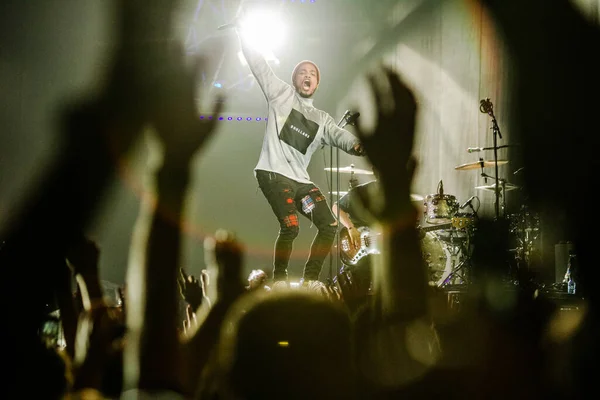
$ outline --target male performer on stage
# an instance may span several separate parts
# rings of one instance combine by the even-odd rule
[[[298,213],[308,218],[314,223],[318,230],[311,247],[311,251],[303,272],[303,286],[316,290],[322,286],[319,277],[324,260],[329,253],[337,230],[337,223],[327,203],[326,198],[311,180],[307,172],[307,167],[314,152],[324,144],[335,146],[352,155],[364,156],[362,147],[357,138],[348,131],[337,126],[333,118],[327,113],[314,107],[312,97],[320,83],[320,70],[313,61],[301,61],[293,70],[290,85],[276,76],[262,55],[245,42],[243,35],[239,35],[243,53],[253,74],[266,97],[268,108],[268,117],[262,149],[255,171],[257,181],[280,224],[279,234],[276,241],[274,258],[273,287],[281,286],[287,283],[287,268],[294,241],[300,231]]]

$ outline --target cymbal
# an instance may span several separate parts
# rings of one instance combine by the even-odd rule
[[[419,202],[424,200],[424,197],[420,195],[416,194],[410,194],[411,200],[412,201]],[[329,191],[328,194],[333,194],[337,196],[342,196],[347,194],[348,192],[349,191],[345,191],[333,192]]]
[[[353,166],[350,166],[346,167],[333,168],[327,167],[323,169],[326,171],[331,171],[343,173],[351,173],[363,175],[373,175],[373,172],[367,170],[355,168]]]
[[[482,190],[490,191],[494,192],[496,187],[495,182],[494,184],[482,186],[476,186],[475,189]],[[505,191],[509,191],[519,189],[521,188],[518,186],[507,182],[507,183],[504,184],[504,187]],[[501,183],[500,188],[502,188],[502,184]]]
[[[411,194],[410,197],[411,197],[411,201],[423,201],[424,199],[424,197],[420,195],[416,194]]]
[[[483,167],[494,167],[496,163],[492,160],[486,160],[484,161],[479,161],[463,164],[455,167],[455,170],[468,170],[477,169],[481,168],[483,163]],[[504,165],[508,163],[508,160],[498,160],[498,165]]]

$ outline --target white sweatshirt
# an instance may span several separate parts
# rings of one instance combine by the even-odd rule
[[[313,100],[301,97],[291,85],[278,78],[272,70],[262,55],[245,45],[242,39],[242,50],[250,68],[265,96],[268,104],[268,117],[262,149],[255,171],[260,170],[275,172],[302,183],[312,183],[307,172],[307,168],[314,152],[323,144],[335,146],[348,153],[352,151],[355,145],[359,143],[358,138],[348,131],[339,127],[331,116],[327,113],[314,107]]]

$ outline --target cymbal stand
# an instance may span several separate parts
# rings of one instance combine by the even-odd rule
[[[495,198],[496,203],[496,205],[500,197],[502,198],[502,202],[500,206],[500,207],[502,211],[502,216],[506,216],[506,183],[507,183],[506,179],[501,178],[497,178],[496,182],[499,182],[501,186],[499,188],[496,184],[494,191],[498,193],[497,194]],[[482,171],[481,176],[487,179],[488,178],[495,178],[490,176],[483,172]]]
[[[338,127],[343,128],[348,125],[354,125],[359,115],[359,112],[354,114],[347,110],[337,124]],[[338,197],[339,199],[340,187],[341,186],[339,168],[340,150],[336,147],[335,163],[336,163],[335,171],[337,175],[336,180],[336,186]],[[333,263],[334,253],[333,248],[330,251],[330,257],[329,280],[333,282]],[[332,187],[330,195],[330,206],[334,205],[334,200],[335,192]],[[333,183],[333,174],[334,170],[332,166],[329,172],[329,182]],[[338,251],[339,251],[341,243],[339,233],[337,236],[336,243]],[[339,257],[336,257],[336,273],[339,271],[340,263]],[[330,160],[333,165],[333,146],[330,145]],[[336,221],[340,221],[340,208],[337,206]],[[353,182],[354,176],[354,172],[351,172],[351,181],[349,182]],[[354,166],[352,163],[351,165],[352,169]],[[349,185],[352,186],[352,183]]]
[[[494,158],[495,176],[495,195],[496,199],[495,204],[495,218],[499,219],[500,215],[500,211],[499,206],[500,206],[499,199],[500,194],[498,189],[499,187],[498,157],[497,153],[498,149],[497,142],[498,138],[503,139],[495,116],[493,110],[493,106],[492,102],[488,99],[483,99],[480,104],[480,110],[482,113],[486,113],[491,117],[492,121],[493,141]]]

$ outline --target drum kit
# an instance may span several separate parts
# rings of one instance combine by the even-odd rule
[[[425,222],[431,225],[426,228],[427,232],[422,240],[422,253],[430,274],[430,285],[440,287],[454,287],[471,283],[470,274],[471,268],[472,240],[476,230],[477,212],[480,206],[479,197],[473,196],[460,206],[455,196],[444,193],[442,180],[440,181],[437,193],[425,196],[424,211]],[[497,179],[499,185],[494,184],[474,187],[479,191],[495,192],[497,211],[502,210],[500,217],[508,221],[511,246],[507,251],[511,256],[508,261],[513,261],[506,271],[511,275],[516,271],[508,271],[514,266],[521,268],[531,265],[533,256],[538,253],[537,242],[540,232],[540,220],[538,214],[530,210],[526,205],[522,205],[517,213],[506,214],[506,192],[521,188],[502,179]],[[460,165],[454,168],[460,171],[473,170],[475,164],[480,168],[497,164],[481,160],[474,163]],[[507,160],[498,160],[497,165],[507,165]],[[462,212],[469,205],[471,212]],[[477,208],[471,203],[477,198]],[[435,229],[436,224],[444,229]],[[482,176],[490,178],[483,171]]]
[[[425,221],[430,224],[446,224],[451,221],[451,228],[427,233],[422,245],[424,258],[428,265],[431,276],[430,284],[440,287],[445,287],[471,283],[469,275],[471,269],[472,239],[476,229],[477,211],[480,205],[478,196],[473,196],[459,207],[455,196],[444,194],[441,180],[438,186],[438,193],[426,196],[424,204]],[[496,220],[503,218],[509,222],[509,235],[514,239],[513,244],[507,251],[513,254],[518,268],[530,266],[540,231],[539,216],[535,213],[530,211],[526,205],[522,205],[518,213],[506,215],[506,192],[520,189],[520,187],[509,182],[505,179],[499,178],[499,167],[508,164],[508,160],[498,159],[498,149],[512,147],[511,145],[498,145],[498,139],[502,137],[493,109],[493,104],[488,98],[480,101],[480,111],[491,116],[493,136],[493,146],[467,148],[468,153],[493,150],[493,160],[486,160],[481,158],[477,161],[456,166],[455,170],[460,171],[481,170],[481,176],[486,180],[494,180],[491,185],[476,186],[475,190],[493,192],[495,197],[494,206]],[[484,172],[484,168],[494,168],[494,175],[489,175]],[[469,206],[472,212],[464,213],[458,212]],[[478,199],[478,206],[476,210],[472,204],[473,199]]]
[[[424,197],[417,194],[411,194],[412,202],[420,202],[423,206],[423,220],[427,223],[417,227],[420,233],[422,254],[428,268],[429,276],[429,285],[451,291],[456,287],[472,283],[471,260],[473,249],[473,240],[477,227],[477,212],[481,205],[478,195],[471,196],[466,202],[459,204],[456,196],[444,193],[443,182],[439,181],[437,192]],[[455,171],[466,171],[481,170],[480,176],[484,178],[486,185],[476,186],[475,190],[483,192],[492,192],[494,196],[495,220],[502,219],[509,221],[509,234],[515,239],[507,252],[513,255],[518,268],[530,266],[531,257],[536,251],[536,242],[540,233],[540,220],[536,214],[523,205],[517,213],[506,215],[506,192],[522,189],[518,186],[499,177],[499,167],[507,165],[509,160],[498,159],[498,150],[514,145],[498,145],[498,139],[503,139],[494,113],[492,102],[487,98],[480,101],[480,112],[488,114],[491,118],[493,137],[493,146],[468,148],[467,153],[493,151],[493,158],[488,160],[479,157],[478,161],[457,165]],[[348,190],[352,189],[357,181],[355,175],[375,175],[372,171],[356,168],[351,165],[347,167],[325,168],[331,174],[337,171],[339,180],[341,174],[350,174],[350,184]],[[346,195],[347,191],[329,192],[331,197]],[[487,168],[494,168],[494,175],[489,175],[483,171]],[[468,206],[471,212],[464,211]],[[489,178],[493,183],[487,184]],[[520,167],[514,174],[522,170]],[[477,200],[475,208],[473,200]]]
[[[420,230],[427,232],[422,236],[421,247],[423,258],[428,267],[430,285],[440,287],[469,283],[470,261],[472,249],[471,240],[476,226],[475,222],[477,217],[476,211],[471,204],[475,196],[459,206],[456,196],[444,193],[443,182],[439,181],[437,193],[426,196],[423,205],[424,221],[431,225]],[[469,204],[473,212],[469,213],[461,212]]]
[[[455,196],[444,192],[443,182],[439,181],[437,193],[421,196],[417,194],[411,194],[412,202],[423,202],[423,220],[426,224],[417,227],[420,233],[422,254],[428,270],[429,285],[441,288],[449,288],[471,283],[471,269],[472,239],[476,232],[477,212],[480,206],[479,197],[473,196],[461,205]],[[535,244],[540,232],[539,216],[523,205],[517,213],[505,215],[505,192],[520,189],[520,187],[501,179],[496,179],[498,183],[474,187],[477,191],[492,192],[496,195],[496,203],[502,211],[509,224],[514,246],[507,251],[513,255],[518,264],[528,264],[532,255],[535,251]],[[508,164],[508,160],[487,161],[480,159],[479,161],[456,166],[454,170],[467,171]],[[351,166],[335,169],[341,173],[351,175],[351,182],[358,175],[373,175],[372,171],[359,169]],[[345,195],[348,191],[328,192],[339,197]],[[470,207],[470,212],[463,212],[466,207]],[[482,177],[491,177],[482,172]],[[477,200],[475,208],[473,200]],[[502,205],[498,200],[502,198]]]

